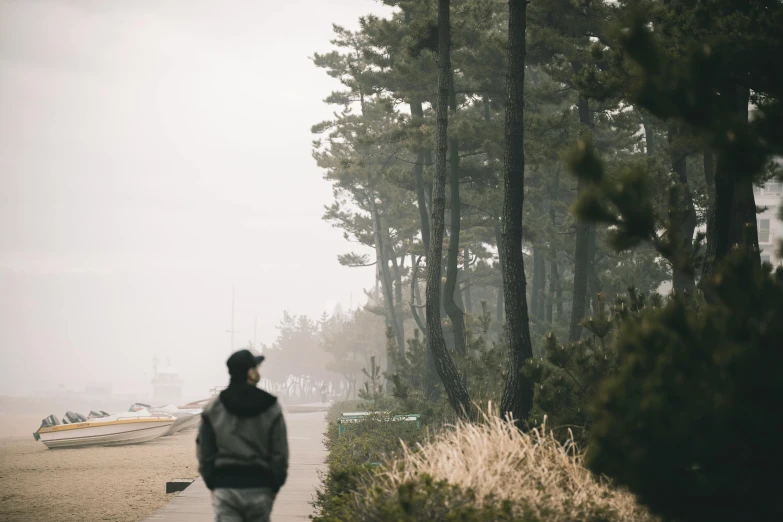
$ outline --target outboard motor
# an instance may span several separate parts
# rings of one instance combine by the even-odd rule
[[[51,415],[42,420],[41,424],[36,432],[33,432],[34,440],[38,441],[40,438],[39,432],[41,428],[59,425],[61,424],[58,418],[54,415]]]
[[[78,423],[85,422],[88,420],[84,416],[78,413],[75,413],[71,411],[67,411],[64,416],[64,419],[67,419],[69,423],[73,424],[74,423]]]

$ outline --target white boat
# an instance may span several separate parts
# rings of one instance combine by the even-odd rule
[[[38,431],[33,435],[37,440],[41,440],[49,449],[62,448],[70,448],[90,446],[106,446],[136,444],[147,442],[155,439],[167,433],[175,421],[175,417],[161,413],[154,415],[147,411],[128,412],[97,418],[88,419],[82,422],[61,423],[54,415],[45,419]]]
[[[130,411],[148,411],[151,415],[160,414],[167,414],[177,418],[165,436],[171,435],[197,427],[201,420],[201,414],[204,410],[200,408],[180,408],[171,404],[158,407],[151,407],[145,404],[140,403],[136,403],[130,407]]]

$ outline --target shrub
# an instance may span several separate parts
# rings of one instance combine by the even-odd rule
[[[402,448],[401,441],[407,444],[415,444],[422,441],[425,436],[425,430],[417,428],[414,422],[396,422],[386,421],[372,415],[368,419],[348,425],[341,436],[330,435],[327,447],[329,451],[328,462],[340,463],[343,467],[376,463],[380,462],[401,452]],[[329,425],[329,431],[337,431],[337,425]]]
[[[481,503],[477,502],[475,491],[466,491],[445,481],[435,481],[430,477],[425,475],[417,479],[406,482],[391,492],[378,484],[363,492],[364,498],[356,504],[348,519],[343,519],[343,522],[361,521],[430,522],[434,521],[491,522],[515,521],[520,522],[538,522],[535,518],[516,516],[513,504],[508,501],[499,501],[493,498],[487,498]]]
[[[374,465],[387,459],[391,459],[402,452],[401,440],[412,445],[421,442],[426,435],[425,429],[418,429],[414,423],[404,422],[389,422],[373,416],[360,422],[350,424],[341,436],[338,433],[337,419],[341,413],[349,410],[361,409],[365,404],[351,404],[351,408],[345,409],[344,405],[335,405],[330,413],[334,420],[329,422],[325,436],[325,446],[328,452],[327,459],[328,470],[322,477],[322,486],[317,492],[313,504],[317,515],[312,519],[322,521],[351,521],[356,506],[352,495],[368,477],[374,475]]]
[[[326,414],[326,420],[328,424],[336,423],[340,416],[347,412],[358,411],[363,407],[363,401],[359,400],[345,400],[347,401],[336,402],[330,406]]]
[[[316,492],[315,498],[312,503],[316,514],[310,517],[313,520],[323,522],[347,522],[355,519],[355,507],[354,492],[358,490],[365,477],[373,473],[373,469],[370,465],[355,466],[357,465],[342,466],[337,463],[329,463],[328,471],[321,476],[322,486]]]
[[[652,510],[671,520],[745,521],[783,519],[783,501],[773,478],[783,466],[783,452],[778,445],[783,435],[783,418],[780,408],[783,387],[783,270],[771,277],[769,266],[760,267],[750,250],[741,249],[732,253],[724,266],[704,288],[709,301],[698,311],[688,309],[680,299],[671,300],[663,309],[647,313],[640,322],[627,323],[619,333],[616,344],[622,363],[616,376],[607,381],[599,392],[588,462],[595,471],[608,474],[635,492]]]
[[[370,482],[364,484],[355,497],[359,512],[382,512],[381,507],[396,504],[425,506],[430,505],[408,490],[416,485],[435,489],[445,506],[452,501],[472,501],[479,514],[484,507],[497,511],[502,502],[516,520],[577,521],[593,520],[642,522],[655,519],[636,503],[632,494],[614,488],[607,482],[596,477],[583,467],[581,455],[573,444],[560,444],[544,426],[527,433],[520,432],[515,425],[492,414],[487,414],[481,424],[471,424],[460,421],[453,428],[436,435],[432,441],[414,448],[405,444],[401,459],[388,462],[386,468],[365,478]]]
[[[560,344],[552,333],[544,341],[543,357],[528,360],[522,370],[535,384],[534,410],[527,422],[531,427],[541,424],[546,416],[549,428],[560,441],[564,443],[573,438],[580,447],[584,447],[593,421],[591,407],[603,379],[616,374],[618,367],[618,353],[612,341],[618,328],[628,321],[638,321],[645,309],[660,307],[663,298],[658,294],[647,295],[637,292],[632,286],[626,295],[617,296],[614,305],[606,310],[604,296],[599,293],[599,306],[595,314],[581,322],[590,334],[583,340],[565,345]]]

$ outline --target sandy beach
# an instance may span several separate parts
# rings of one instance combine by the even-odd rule
[[[165,495],[165,482],[177,478],[194,478],[198,475],[195,454],[195,429],[143,444],[128,446],[49,450],[42,443],[34,441],[32,436],[0,438],[0,521],[139,521],[167,502],[172,495]]]

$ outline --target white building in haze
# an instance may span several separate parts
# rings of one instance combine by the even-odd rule
[[[777,257],[776,252],[778,243],[783,237],[783,222],[778,218],[783,190],[783,182],[771,181],[762,187],[754,187],[755,202],[758,207],[766,207],[764,211],[757,215],[757,229],[762,262],[767,261],[776,266],[783,264],[783,258]]]

